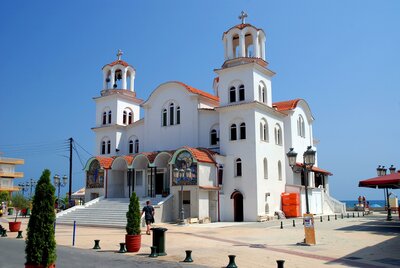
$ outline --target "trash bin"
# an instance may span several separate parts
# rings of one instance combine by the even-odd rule
[[[156,228],[151,228],[152,232],[153,230],[152,246],[155,247],[156,247],[156,251],[158,255],[159,256],[163,256],[167,255],[165,251],[165,232],[169,229],[165,228],[162,228],[158,227]]]

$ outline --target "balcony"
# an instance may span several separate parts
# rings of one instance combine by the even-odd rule
[[[0,177],[15,178],[22,178],[24,177],[24,173],[22,172],[6,172],[0,171]]]
[[[0,164],[5,164],[18,165],[22,165],[24,164],[24,160],[22,159],[8,158],[0,157]]]
[[[20,189],[19,187],[15,186],[0,186],[0,191],[5,191],[10,192],[19,191]]]

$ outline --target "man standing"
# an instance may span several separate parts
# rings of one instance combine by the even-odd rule
[[[151,203],[150,200],[146,201],[146,205],[143,209],[141,215],[142,216],[144,212],[145,216],[145,219],[147,228],[146,233],[148,235],[150,235],[150,231],[151,223],[154,223],[154,209],[152,205],[151,207]]]

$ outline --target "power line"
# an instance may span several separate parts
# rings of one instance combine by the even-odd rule
[[[82,150],[92,157],[93,157],[95,156],[90,153],[78,143],[74,140],[74,143],[79,146]]]

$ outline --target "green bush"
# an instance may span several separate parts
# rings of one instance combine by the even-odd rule
[[[126,231],[128,235],[139,235],[141,232],[140,224],[141,220],[141,216],[139,200],[135,193],[136,192],[133,192],[130,199],[129,209],[127,213],[126,214],[127,220]]]
[[[5,191],[0,191],[0,205],[2,201],[3,202],[6,202],[8,205],[9,197],[9,193]]]
[[[54,226],[56,218],[54,209],[55,199],[55,189],[50,180],[50,171],[46,169],[43,172],[41,177],[37,184],[34,197],[33,198],[32,210],[27,230],[27,235],[25,251],[26,255],[26,263],[40,265],[47,267],[56,262],[56,246]]]
[[[23,209],[25,209],[29,207],[29,203],[28,199],[25,198],[22,194],[18,193],[14,193],[12,196],[11,201],[11,205],[15,208],[16,212],[15,223],[17,220],[18,212]]]

